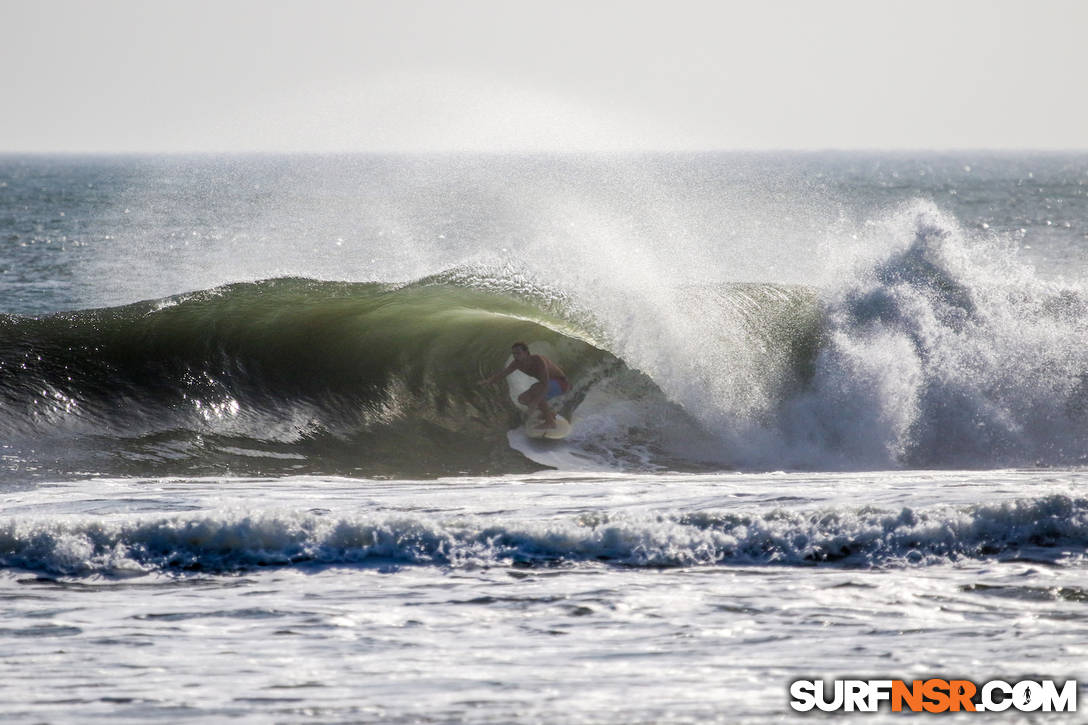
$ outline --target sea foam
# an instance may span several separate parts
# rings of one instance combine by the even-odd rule
[[[133,516],[103,520],[80,516],[10,519],[0,523],[0,563],[3,567],[72,576],[244,570],[262,567],[332,565],[465,567],[594,565],[653,567],[736,565],[810,566],[831,563],[848,566],[934,565],[966,558],[1018,555],[1027,548],[1053,559],[1088,544],[1088,499],[1055,494],[1037,499],[1017,499],[993,505],[924,508],[788,509],[644,513],[598,511],[575,516],[528,522],[507,516],[337,515],[281,510],[257,511],[227,510],[194,516]]]

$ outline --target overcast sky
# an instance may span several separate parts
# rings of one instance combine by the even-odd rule
[[[423,0],[278,2],[274,0],[0,0],[2,91],[0,151],[270,151],[811,149],[1088,148],[1088,0],[881,0],[611,1]]]

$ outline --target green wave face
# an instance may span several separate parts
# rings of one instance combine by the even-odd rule
[[[611,356],[586,342],[584,332],[530,300],[433,279],[405,287],[278,279],[233,285],[159,301],[37,318],[4,317],[0,322],[0,392],[5,406],[0,425],[7,439],[46,438],[68,448],[75,437],[125,471],[297,470],[430,475],[468,471],[476,473],[537,468],[507,446],[506,431],[517,423],[517,415],[501,387],[481,388],[477,381],[505,365],[512,341],[547,344],[574,377]]]
[[[610,421],[609,405],[642,406],[620,435],[600,433],[570,442],[586,456],[624,462],[631,446],[663,456],[668,430],[699,429],[693,418],[668,400],[657,383],[610,352],[592,318],[557,295],[510,282],[453,273],[402,286],[281,279],[237,284],[156,301],[35,318],[0,317],[0,431],[18,452],[13,458],[44,473],[89,470],[136,475],[326,473],[396,477],[524,472],[548,463],[532,451],[519,450],[508,434],[521,420],[505,385],[481,386],[479,380],[505,367],[512,342],[521,340],[558,361],[575,386],[558,404],[566,415]],[[766,336],[774,336],[783,315],[812,324],[792,310],[800,297],[789,291],[775,303],[772,292],[739,287],[719,293],[721,304]],[[674,455],[666,465],[673,468],[704,465]],[[796,356],[796,352],[773,346],[776,355]]]

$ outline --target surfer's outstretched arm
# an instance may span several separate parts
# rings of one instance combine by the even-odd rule
[[[501,371],[498,372],[479,381],[479,385],[490,385],[507,376],[517,368],[515,363],[512,362]]]

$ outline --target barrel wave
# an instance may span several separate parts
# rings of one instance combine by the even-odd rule
[[[5,438],[39,448],[38,465],[73,467],[84,442],[110,443],[95,455],[125,472],[319,470],[430,475],[468,471],[517,471],[537,468],[508,447],[505,435],[517,418],[500,390],[479,388],[478,379],[501,364],[512,340],[524,339],[552,346],[575,375],[614,359],[588,342],[588,335],[534,303],[505,292],[490,292],[433,278],[406,286],[276,279],[237,284],[156,301],[35,318],[4,316],[0,322],[3,412],[0,422]]]
[[[563,460],[674,469],[705,466],[707,462],[668,450],[659,433],[666,429],[687,440],[701,430],[695,419],[669,400],[653,380],[609,351],[596,320],[561,295],[512,277],[500,278],[456,270],[408,284],[352,283],[289,278],[242,283],[130,305],[33,317],[0,317],[1,429],[24,472],[77,472],[85,467],[128,475],[326,473],[399,477],[524,472],[555,464],[555,446],[530,449],[509,435],[522,420],[505,385],[481,386],[479,380],[505,365],[510,344],[520,339],[559,361],[575,385],[559,403],[564,413],[584,418],[586,435]],[[808,297],[799,291],[738,284],[713,295],[766,336],[778,334],[801,371],[814,349],[798,347],[793,330],[779,319]]]

